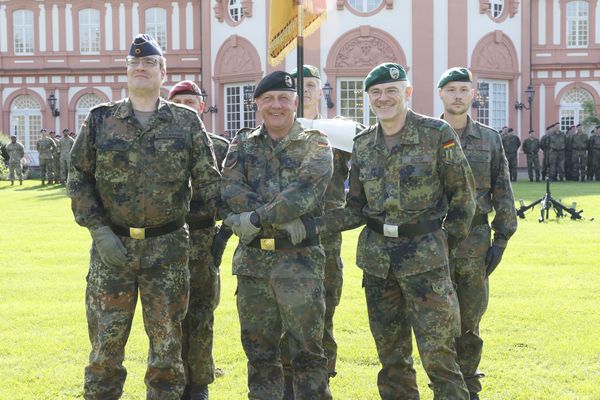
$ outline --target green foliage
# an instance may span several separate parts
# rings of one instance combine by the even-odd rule
[[[587,126],[597,125],[600,124],[600,117],[596,111],[596,103],[592,100],[585,100],[582,105],[584,112],[585,117],[582,123]]]
[[[0,132],[0,180],[4,180],[8,179],[8,174],[9,172],[7,167],[5,163],[8,161],[3,158],[4,153],[4,146],[6,146],[9,142],[10,144],[10,139],[8,135],[5,135],[1,130]]]
[[[530,212],[524,220],[519,220],[519,227],[490,283],[491,298],[481,329],[485,344],[481,369],[486,373],[482,398],[493,400],[591,400],[600,398],[600,353],[598,305],[600,301],[600,266],[598,248],[600,233],[600,184],[566,182],[552,184],[552,195],[567,205],[575,201],[587,219],[583,221],[556,220],[552,212],[549,222],[538,223],[539,207]],[[0,399],[82,399],[83,373],[90,349],[86,325],[84,299],[90,237],[87,231],[74,223],[64,188],[40,186],[39,181],[26,181],[23,187],[11,187],[5,182],[0,182],[0,316]],[[331,382],[334,398],[346,400],[378,398],[376,384],[379,362],[369,328],[360,271],[354,264],[357,237],[360,230],[344,233],[344,285],[342,301],[335,314],[335,331],[339,346],[338,375]],[[237,240],[232,237],[223,261],[221,303],[216,313],[214,354],[217,366],[225,373],[210,386],[212,400],[246,399],[246,361],[241,345],[235,298],[236,279],[231,274],[231,259]],[[144,377],[148,343],[138,307],[127,349],[125,363],[128,373],[123,399],[144,399]],[[543,195],[545,187],[539,183],[519,182],[514,185],[517,199],[521,198],[527,203]],[[415,345],[414,358],[423,400],[433,399]]]

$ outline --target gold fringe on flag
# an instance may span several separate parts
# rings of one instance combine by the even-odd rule
[[[298,35],[298,17],[297,2],[294,0],[271,0],[269,19],[269,63],[273,66],[278,65],[296,46],[296,39]],[[304,29],[303,36],[307,37],[318,29],[326,18],[326,0],[304,0],[304,10],[303,14],[304,24]]]

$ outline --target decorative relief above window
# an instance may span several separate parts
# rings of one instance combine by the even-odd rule
[[[252,17],[253,0],[216,0],[215,6],[213,8],[216,17],[219,22],[227,21],[230,25],[237,25],[242,21],[244,17]]]
[[[353,13],[362,16],[368,16],[372,15],[376,13],[382,9],[384,5],[388,9],[393,9],[393,0],[336,0],[337,10],[342,10],[346,8]]]
[[[517,14],[520,3],[520,0],[479,0],[479,10],[481,14],[486,14],[493,20],[497,22],[502,22],[508,17],[513,18]]]

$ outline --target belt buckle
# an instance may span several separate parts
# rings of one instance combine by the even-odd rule
[[[261,250],[274,251],[275,249],[275,239],[273,238],[261,238],[260,241],[260,246]]]
[[[398,238],[399,236],[398,231],[398,227],[397,225],[383,224],[383,234],[385,237],[389,237]]]
[[[130,227],[129,229],[129,233],[130,237],[134,239],[141,240],[145,239],[145,228],[140,228]]]

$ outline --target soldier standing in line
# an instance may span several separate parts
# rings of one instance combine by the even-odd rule
[[[62,183],[61,180],[61,171],[60,159],[61,155],[60,144],[60,136],[53,131],[50,131],[50,136],[54,141],[56,146],[53,150],[52,155],[52,163],[53,179],[53,183],[56,184]]]
[[[56,147],[56,143],[48,135],[46,129],[41,129],[40,132],[42,134],[42,138],[37,142],[36,147],[39,155],[40,171],[40,176],[43,187],[46,185],[47,180],[49,185],[53,183],[53,175],[52,170],[53,166],[52,161],[52,155]]]
[[[216,226],[217,209],[206,207],[198,193],[193,193],[189,213],[186,220],[190,230],[190,257],[189,261],[190,279],[190,295],[188,309],[182,328],[182,356],[186,377],[186,388],[181,400],[208,400],[208,385],[215,380],[215,367],[212,353],[213,341],[214,312],[220,302],[220,264],[228,240],[233,233],[226,225]],[[186,105],[201,114],[205,106],[200,89],[196,83],[187,80],[177,83],[170,91],[167,98],[174,103]],[[223,137],[208,132],[211,140],[219,169],[221,169],[230,143]]]
[[[540,142],[534,135],[534,131],[530,129],[528,138],[524,140],[522,147],[523,152],[526,154],[528,174],[530,182],[533,182],[535,171],[535,181],[538,182],[540,181],[540,171],[539,158]]]
[[[74,139],[69,136],[69,130],[65,128],[62,132],[63,137],[59,140],[60,154],[60,175],[61,179],[60,184],[65,185],[68,178],[68,174],[70,166],[70,152],[72,147],[74,143]]]
[[[562,182],[565,177],[565,158],[566,136],[560,129],[560,125],[558,122],[552,125],[551,132],[548,139],[548,146],[550,151],[549,156],[549,176],[552,181],[556,181],[558,177]]]
[[[510,179],[513,183],[517,181],[517,172],[518,150],[521,144],[520,140],[513,132],[513,128],[507,128],[504,135],[502,137],[502,142],[508,163],[510,174]]]
[[[419,394],[412,357],[411,326],[414,332],[424,368],[430,379],[435,398],[465,400],[470,398],[457,361],[454,341],[460,334],[460,314],[457,296],[450,277],[448,255],[468,235],[475,208],[473,177],[457,136],[449,125],[441,120],[417,114],[408,108],[407,103],[413,91],[401,66],[394,63],[384,63],[374,68],[365,79],[364,85],[371,107],[380,121],[355,137],[350,174],[350,185],[345,210],[335,210],[317,224],[321,230],[344,230],[367,224],[360,234],[357,249],[357,264],[362,270],[370,325],[382,367],[378,375],[378,389],[382,399],[419,399]]]
[[[583,126],[579,123],[576,127],[577,131],[571,138],[572,154],[572,163],[573,169],[572,178],[576,181],[585,181],[587,173],[587,148],[588,136],[583,131]]]
[[[591,170],[588,174],[588,180],[590,181],[594,179],[597,181],[600,181],[600,124],[591,130],[590,135],[588,142],[589,155],[591,166]]]
[[[321,235],[321,241],[326,255],[324,284],[325,290],[325,318],[322,344],[327,361],[327,367],[330,378],[336,376],[337,346],[333,333],[333,318],[336,308],[340,303],[343,281],[343,265],[341,257],[342,236],[340,231],[329,235]],[[345,182],[348,178],[349,165],[351,154],[338,149],[333,148],[333,175],[324,196],[324,210],[326,214],[328,210],[344,207],[345,202]],[[319,70],[315,66],[309,65],[303,65],[303,72],[304,79],[303,116],[307,119],[322,119],[319,110],[319,103],[322,96],[321,82]],[[281,344],[281,357],[284,369],[284,391],[283,400],[294,399],[292,372],[290,361],[287,336],[283,337]],[[291,72],[292,78],[297,79],[297,68]]]
[[[19,182],[21,186],[23,179],[22,160],[25,155],[24,150],[24,146],[19,142],[17,142],[17,137],[14,135],[11,136],[11,141],[5,148],[9,156],[9,179],[11,183],[11,186],[14,185],[15,174]]]
[[[484,376],[478,369],[482,355],[483,341],[479,333],[479,325],[488,305],[489,295],[489,276],[496,268],[500,262],[508,241],[517,229],[517,218],[507,162],[500,137],[494,129],[473,120],[468,114],[474,93],[472,86],[472,73],[466,68],[451,68],[441,75],[438,85],[440,98],[445,106],[442,118],[448,122],[459,136],[461,145],[472,171],[475,183],[477,207],[469,235],[450,255],[450,269],[452,278],[456,288],[460,305],[461,327],[461,336],[455,340],[459,366],[470,394],[470,400],[479,400],[479,393],[482,389],[480,378]],[[494,218],[490,226],[487,215],[494,211]],[[539,182],[539,164],[536,171]],[[525,142],[533,140],[531,135]],[[492,241],[491,235],[492,229],[494,233]]]
[[[185,377],[181,354],[181,326],[188,306],[189,280],[188,260],[189,236],[185,219],[193,191],[209,210],[217,206],[220,189],[220,177],[209,138],[197,113],[189,108],[160,99],[160,88],[166,76],[166,63],[159,44],[150,35],[140,34],[135,37],[126,60],[129,98],[99,105],[91,109],[71,150],[71,168],[68,181],[68,192],[76,222],[90,231],[93,240],[90,256],[90,269],[87,277],[86,308],[89,335],[92,347],[85,372],[84,395],[85,399],[116,399],[121,397],[126,374],[123,364],[125,346],[129,335],[139,292],[142,305],[144,327],[149,339],[149,350],[145,380],[148,399],[180,400],[185,386]]]
[[[572,137],[576,132],[577,128],[573,125],[568,127],[565,135],[565,159],[564,163],[565,173],[565,180],[572,180],[573,171],[572,164]]]
[[[328,384],[327,362],[322,347],[325,301],[323,282],[325,269],[325,254],[315,230],[313,218],[322,214],[323,197],[332,175],[332,151],[326,136],[319,131],[304,129],[295,118],[298,99],[293,78],[287,72],[275,71],[261,79],[253,94],[264,123],[258,128],[240,130],[232,142],[223,169],[222,193],[225,221],[240,239],[233,258],[233,271],[238,281],[237,302],[243,348],[248,359],[248,383],[250,399],[282,399],[284,380],[279,348],[282,334],[287,334],[292,367],[294,396],[298,400],[332,399]]]
[[[542,161],[542,172],[541,170],[542,179],[544,182],[548,176],[549,178],[549,161],[550,157],[549,155],[550,151],[549,146],[549,140],[552,129],[552,124],[551,126],[546,127],[545,134],[541,137],[540,142],[540,148],[543,154]]]

